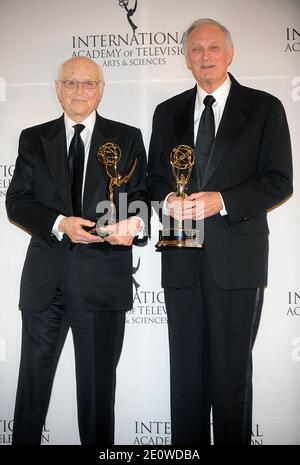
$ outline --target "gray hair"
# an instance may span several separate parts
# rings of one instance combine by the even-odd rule
[[[226,44],[229,49],[233,50],[233,44],[230,32],[229,31],[226,27],[217,21],[214,20],[209,18],[202,18],[193,22],[184,33],[182,41],[183,49],[185,55],[187,50],[187,45],[189,36],[194,29],[199,26],[203,24],[212,24],[220,28],[224,34]]]

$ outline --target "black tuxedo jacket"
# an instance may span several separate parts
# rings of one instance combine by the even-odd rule
[[[9,218],[30,232],[32,236],[28,249],[21,280],[20,309],[42,311],[49,305],[60,280],[71,243],[67,236],[60,242],[51,233],[55,220],[60,213],[66,216],[72,215],[72,208],[68,170],[64,121],[63,117],[22,131],[19,143],[19,153],[16,163],[15,172],[7,193],[6,205]],[[122,154],[118,170],[123,173],[132,159],[138,158],[137,167],[130,181],[118,189],[118,193],[127,191],[129,204],[137,200],[148,202],[145,185],[146,157],[140,130],[121,123],[102,118],[97,114],[95,126],[92,136],[87,168],[83,200],[83,218],[94,218],[96,214],[96,206],[99,201],[107,199],[107,190],[108,178],[103,167],[96,158],[98,149],[104,142],[114,142],[120,146]],[[132,254],[131,247],[117,247],[104,244],[77,245],[78,266],[83,294],[88,310],[129,310],[132,306]]]
[[[232,83],[230,91],[216,136],[203,183],[200,189],[195,168],[192,173],[188,193],[200,191],[221,191],[228,216],[218,214],[205,220],[204,224],[205,244],[210,264],[217,284],[224,289],[232,289],[258,287],[265,285],[267,281],[268,239],[267,211],[292,193],[292,167],[290,137],[284,109],[280,101],[270,94],[242,86],[230,75]],[[169,154],[174,147],[180,144],[184,144],[194,147],[194,110],[196,95],[196,87],[159,104],[155,111],[149,153],[149,189],[153,200],[162,201],[168,193],[175,190],[175,183],[169,160]],[[193,285],[200,255],[198,250],[188,250],[172,251],[162,251],[162,286],[189,287]]]

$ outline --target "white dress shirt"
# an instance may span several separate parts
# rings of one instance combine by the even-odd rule
[[[207,95],[213,95],[215,101],[212,106],[213,111],[214,115],[215,127],[215,134],[216,134],[221,120],[226,102],[229,94],[231,83],[229,76],[228,75],[223,84],[215,90],[212,94],[207,94],[197,83],[197,94],[195,103],[194,118],[194,143],[196,144],[197,133],[200,120],[202,113],[204,110],[205,106],[203,102]]]

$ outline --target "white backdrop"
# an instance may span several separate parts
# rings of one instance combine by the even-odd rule
[[[56,117],[61,114],[53,84],[59,64],[72,55],[79,54],[91,56],[103,66],[106,82],[105,94],[98,110],[104,116],[140,127],[148,148],[153,110],[158,103],[194,85],[194,81],[185,66],[180,44],[183,31],[197,17],[211,17],[225,24],[231,31],[235,45],[235,57],[230,70],[241,83],[265,90],[279,97],[285,106],[290,127],[294,155],[295,193],[289,201],[268,215],[271,230],[269,278],[260,329],[254,351],[254,393],[253,444],[300,444],[300,251],[299,230],[300,226],[299,201],[300,169],[298,157],[300,146],[299,118],[300,114],[300,0],[233,0],[208,2],[203,0],[185,0],[181,2],[170,0],[139,0],[131,20],[137,27],[134,37],[124,9],[117,0],[90,0],[86,3],[79,0],[25,0],[0,0],[0,243],[1,269],[0,292],[0,444],[10,444],[20,347],[21,325],[18,307],[19,280],[29,238],[25,232],[8,222],[5,209],[5,198],[17,152],[18,139],[21,129]],[[133,311],[128,312],[124,346],[118,370],[116,409],[116,444],[170,444],[168,345],[166,317],[163,294],[160,284],[160,256],[154,250],[155,236],[148,246],[134,250],[134,280],[135,299]],[[44,433],[44,444],[79,444],[75,395],[74,360],[72,342],[69,336],[58,368]],[[128,7],[133,9],[135,1],[129,0]],[[155,219],[152,230],[159,229]]]

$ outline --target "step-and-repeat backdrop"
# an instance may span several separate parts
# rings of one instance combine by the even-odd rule
[[[91,0],[87,2],[62,0],[43,1],[39,0],[0,0],[0,257],[0,444],[10,444],[20,349],[21,323],[18,308],[19,281],[29,237],[25,232],[8,222],[5,209],[5,196],[14,170],[19,134],[22,129],[54,118],[62,113],[55,94],[54,83],[58,66],[69,57],[80,55],[90,57],[102,65],[106,81],[105,93],[98,111],[104,116],[142,128],[146,148],[149,143],[153,110],[158,103],[194,85],[190,72],[186,68],[181,43],[183,31],[197,17],[211,17],[226,25],[232,33],[235,46],[235,56],[230,70],[241,83],[270,92],[280,98],[285,106],[290,127],[294,157],[295,189],[293,197],[283,205],[269,213],[270,235],[270,272],[260,329],[254,352],[254,389],[253,444],[300,444],[300,241],[299,237],[300,223],[299,193],[300,179],[300,133],[299,129],[300,107],[300,0],[216,0],[212,2],[201,0]],[[163,291],[160,285],[160,255],[154,251],[154,238],[145,248],[135,248],[133,282],[135,299],[133,309],[128,312],[124,346],[118,370],[116,405],[116,444],[170,445],[169,380],[167,322]],[[69,334],[58,368],[43,436],[43,444],[79,444],[77,421],[73,348]],[[153,218],[153,232],[159,228],[158,220]]]

